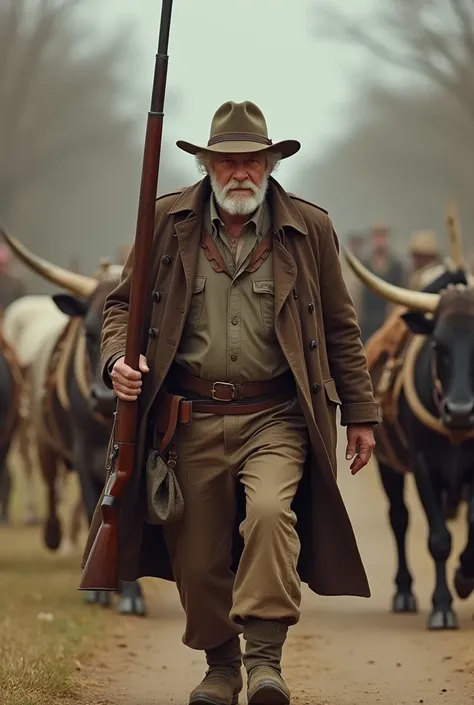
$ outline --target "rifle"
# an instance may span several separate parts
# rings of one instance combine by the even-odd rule
[[[145,318],[149,264],[152,252],[155,217],[155,207],[160,163],[164,106],[168,61],[168,46],[171,20],[172,0],[162,0],[162,5],[158,49],[156,57],[151,103],[147,121],[138,210],[126,342],[125,362],[134,369],[138,369]],[[119,587],[118,568],[119,501],[133,473],[138,415],[138,399],[132,402],[118,399],[115,417],[111,472],[107,481],[101,506],[102,521],[83,570],[79,590],[104,590],[117,591]]]

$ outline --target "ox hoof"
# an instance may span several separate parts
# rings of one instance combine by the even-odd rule
[[[434,609],[430,615],[428,622],[428,629],[436,631],[443,630],[454,630],[458,629],[458,623],[457,616],[451,608],[437,608],[439,609]]]
[[[461,568],[458,568],[455,573],[454,580],[454,586],[457,594],[460,599],[467,599],[471,594],[474,590],[474,578],[469,578],[463,575]]]
[[[59,521],[57,518],[51,518],[47,520],[44,532],[44,541],[47,548],[55,552],[59,547],[61,543],[61,529]]]
[[[122,596],[117,607],[117,612],[120,614],[129,615],[146,616],[146,607],[144,598],[139,596],[140,597]]]
[[[418,609],[417,602],[415,597],[412,593],[408,592],[397,592],[394,597],[392,603],[392,612],[397,613],[417,613]]]
[[[97,604],[103,607],[109,607],[111,603],[111,597],[109,591],[87,591],[85,594],[84,600],[86,604]]]

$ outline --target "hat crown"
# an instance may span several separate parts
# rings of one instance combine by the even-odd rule
[[[432,253],[437,252],[438,248],[437,237],[435,232],[431,230],[420,230],[412,233],[411,240],[411,246],[410,248],[412,252],[425,253]]]
[[[269,141],[268,136],[267,124],[264,115],[257,105],[250,101],[246,101],[238,103],[231,101],[227,101],[217,109],[212,120],[210,131],[210,141],[221,135],[236,134],[247,134],[262,137]]]

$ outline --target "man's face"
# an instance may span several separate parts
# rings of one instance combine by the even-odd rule
[[[213,190],[217,201],[220,207],[231,215],[248,215],[254,212],[264,200],[268,184],[269,171],[267,159],[262,154],[255,153],[251,154],[225,154],[213,155],[210,167],[210,176]]]
[[[373,247],[374,251],[379,252],[387,252],[389,245],[389,231],[384,228],[377,228],[372,231],[372,239]]]

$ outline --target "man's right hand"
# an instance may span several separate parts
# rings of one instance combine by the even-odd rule
[[[149,369],[144,355],[140,355],[139,362],[139,371],[133,369],[124,362],[124,356],[117,359],[114,365],[110,376],[112,380],[114,390],[116,394],[121,400],[128,401],[135,401],[140,393],[142,385],[142,373],[148,373]]]

